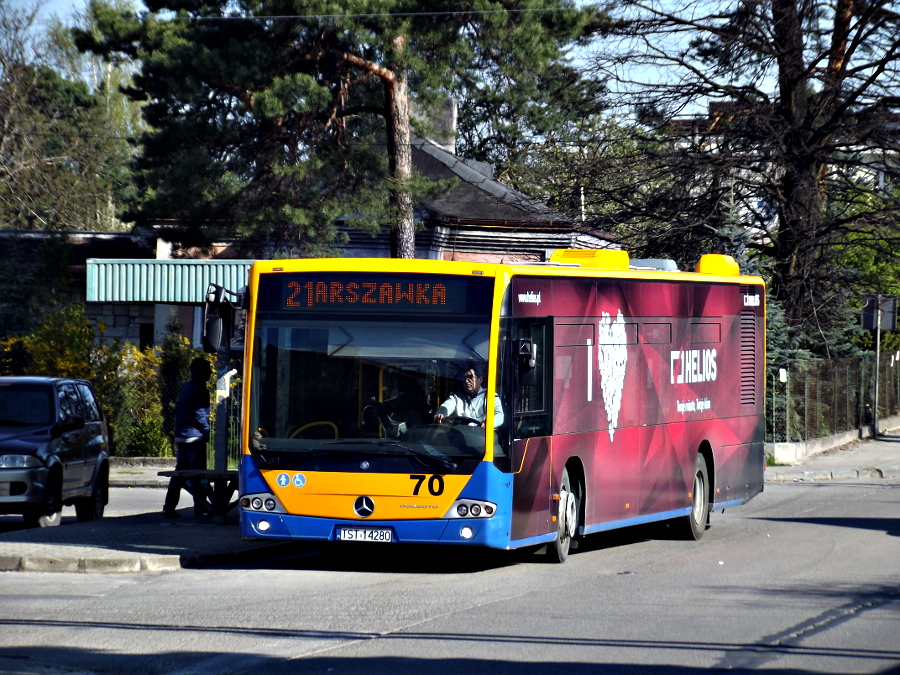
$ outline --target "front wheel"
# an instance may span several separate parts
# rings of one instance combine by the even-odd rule
[[[709,486],[708,471],[706,461],[702,454],[698,454],[696,459],[691,498],[691,510],[689,514],[684,516],[680,524],[680,533],[686,540],[699,540],[702,536],[709,523],[710,506],[709,499]]]
[[[558,535],[556,540],[547,546],[547,555],[552,562],[562,563],[566,561],[577,530],[579,509],[579,501],[577,493],[573,491],[567,468],[564,468],[560,485],[560,501],[558,523]]]

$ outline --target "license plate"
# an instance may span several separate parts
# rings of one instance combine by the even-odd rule
[[[344,541],[386,542],[389,543],[393,541],[392,536],[392,530],[388,528],[359,528],[341,527],[338,532],[339,540]]]

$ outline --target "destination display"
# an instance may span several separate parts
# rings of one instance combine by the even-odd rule
[[[412,312],[430,314],[483,314],[489,311],[492,279],[459,277],[444,275],[431,277],[420,275],[309,273],[284,273],[263,277],[260,282],[260,304],[269,310],[394,313]]]

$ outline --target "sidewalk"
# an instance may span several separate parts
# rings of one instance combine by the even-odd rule
[[[109,481],[110,487],[141,487],[164,488],[168,486],[169,478],[157,475],[162,471],[175,470],[175,458],[122,458],[116,457],[110,459],[110,472]]]
[[[86,523],[65,523],[59,527],[40,529],[21,529],[0,533],[0,571],[43,571],[92,573],[161,572],[190,568],[227,566],[261,560],[299,550],[295,542],[250,542],[241,540],[237,526],[237,514],[232,510],[225,524],[216,524],[187,515],[177,520],[167,520],[156,509],[148,513],[108,518]],[[765,482],[806,482],[900,477],[900,431],[893,431],[874,440],[865,440],[814,455],[793,466],[768,467]],[[169,480],[158,476],[158,472],[173,469],[173,460],[117,459],[111,467],[110,487],[165,488]]]
[[[792,466],[771,466],[767,468],[765,480],[769,482],[805,482],[867,478],[900,478],[900,429],[881,433],[877,440],[867,439],[812,455]]]

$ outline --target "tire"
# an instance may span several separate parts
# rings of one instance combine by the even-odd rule
[[[564,468],[560,483],[560,502],[558,522],[558,537],[547,546],[547,556],[552,562],[562,563],[567,560],[573,539],[577,531],[578,521],[578,515],[580,511],[579,499],[577,493],[572,490],[571,483],[567,469]]]
[[[62,497],[62,482],[60,474],[56,472],[49,476],[40,505],[33,510],[25,514],[24,519],[28,527],[53,527],[61,525]]]
[[[692,484],[692,500],[690,513],[682,518],[679,523],[680,535],[687,540],[699,540],[708,526],[710,513],[709,492],[709,482],[707,464],[703,455],[698,453],[696,461]]]
[[[86,498],[81,498],[75,501],[76,517],[79,522],[86,522],[101,518],[104,514],[105,506],[108,502],[108,479],[105,469],[101,469],[95,480],[91,496]]]

